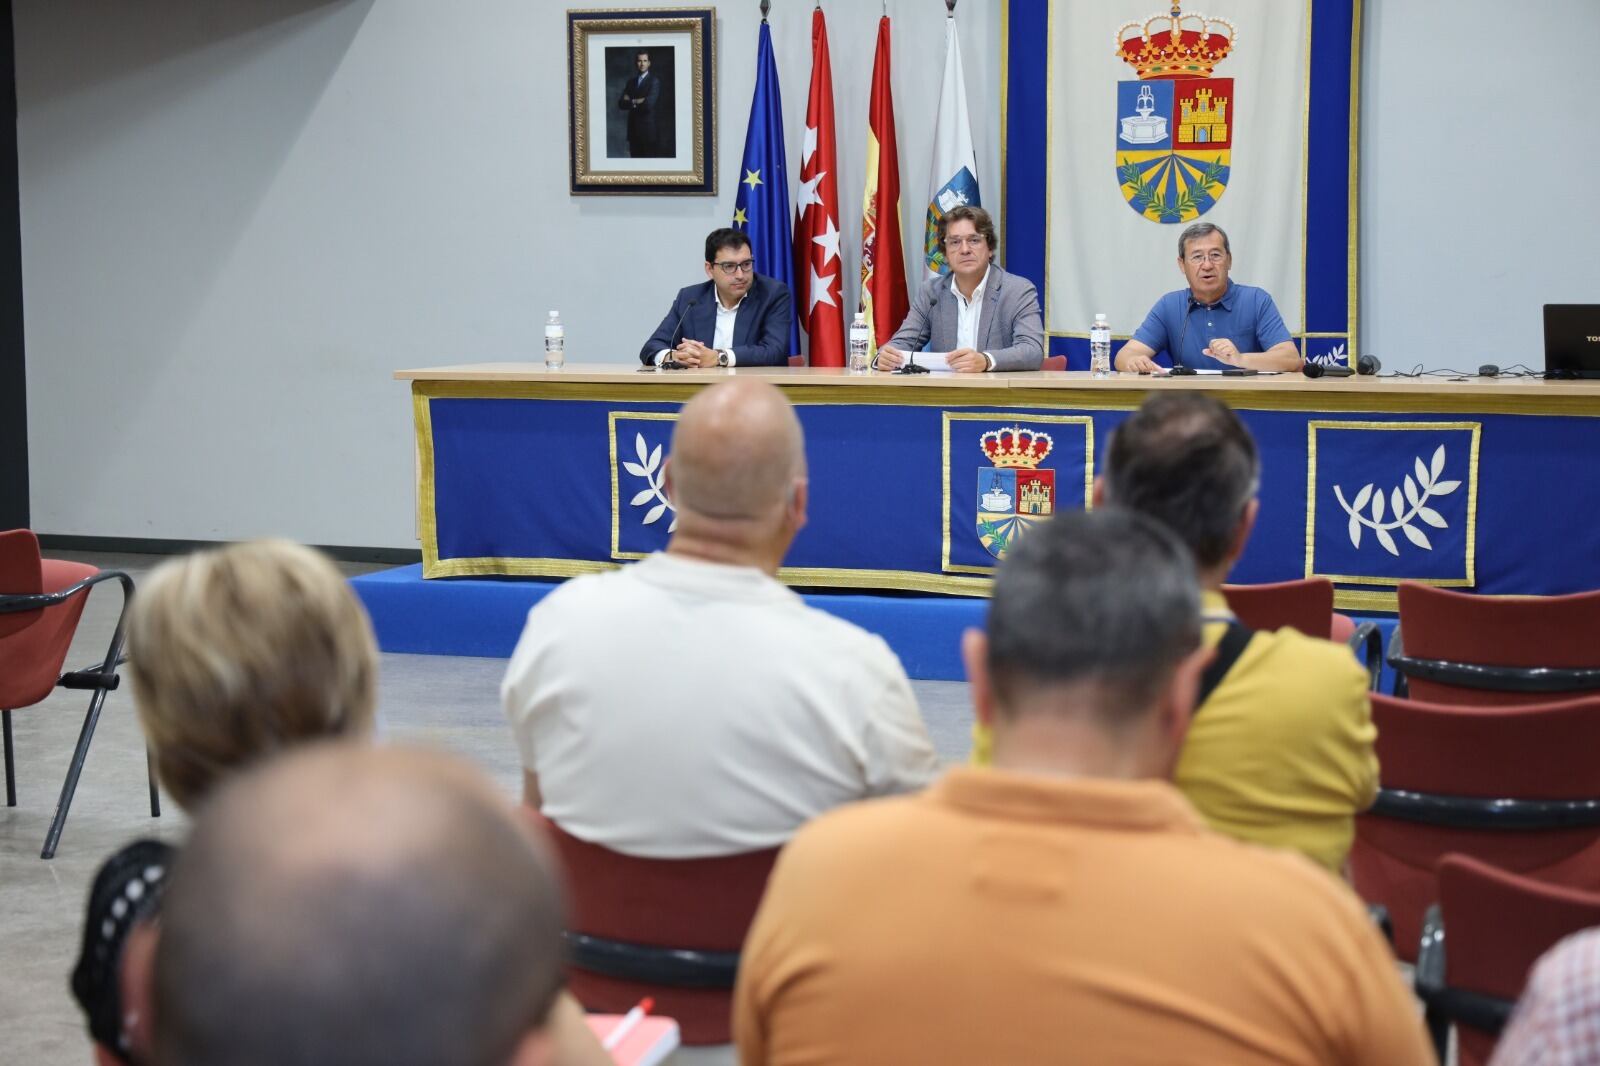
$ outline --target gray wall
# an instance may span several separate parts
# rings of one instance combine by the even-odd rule
[[[1366,0],[1361,92],[1360,332],[1363,349],[1379,354],[1387,369],[1478,367],[1482,362],[1543,368],[1542,305],[1548,302],[1600,303],[1600,228],[1591,206],[1600,157],[1591,104],[1600,94],[1600,71],[1592,52],[1600,31],[1598,0],[1456,0],[1445,5],[1404,0]]]
[[[696,279],[702,235],[730,217],[753,80],[757,3],[719,4],[719,196],[696,198],[571,198],[566,191],[565,5],[524,0],[18,0],[15,12],[33,526],[48,533],[190,539],[285,535],[322,544],[414,546],[409,403],[395,367],[527,358],[537,350],[543,310],[562,309],[572,360],[630,362],[677,286]],[[1362,95],[1362,327],[1367,347],[1396,362],[1453,363],[1465,350],[1538,365],[1538,303],[1552,298],[1600,301],[1593,223],[1581,218],[1584,183],[1600,161],[1595,139],[1568,131],[1594,98],[1596,75],[1580,53],[1600,26],[1594,0],[1541,0],[1518,6],[1462,0],[1448,14],[1412,0],[1368,0]],[[914,277],[944,31],[938,0],[891,0],[908,261]],[[879,4],[831,1],[829,11],[840,149],[841,230],[858,245],[868,81]],[[958,11],[985,201],[999,206],[1001,0],[960,0]],[[795,175],[809,66],[809,2],[775,0],[772,23],[789,127],[788,164]],[[1482,55],[1484,26],[1512,56],[1469,80],[1464,57]],[[1583,82],[1564,111],[1552,86]]]

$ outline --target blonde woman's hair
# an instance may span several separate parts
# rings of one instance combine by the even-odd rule
[[[161,564],[134,596],[128,624],[129,675],[137,708],[162,783],[180,805],[190,809],[219,781],[241,767],[305,740],[369,733],[376,703],[376,647],[368,617],[337,568],[320,552],[285,540],[261,540],[199,552]]]

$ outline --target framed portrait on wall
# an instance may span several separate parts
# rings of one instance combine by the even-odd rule
[[[570,191],[575,194],[716,194],[714,76],[715,8],[665,8],[635,10],[568,10],[567,15],[569,103]]]

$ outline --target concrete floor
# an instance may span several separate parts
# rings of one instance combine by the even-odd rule
[[[126,688],[107,699],[56,857],[44,862],[39,854],[88,701],[88,693],[57,691],[42,704],[12,714],[17,762],[18,806],[0,809],[0,1060],[19,1066],[79,1066],[91,1060],[83,1020],[67,989],[68,974],[76,956],[87,889],[100,861],[119,846],[139,835],[181,840],[187,819],[165,798],[160,820],[148,817],[143,744]],[[473,760],[513,797],[520,786],[519,761],[498,704],[498,684],[505,660],[404,655],[382,656],[379,733],[388,740],[437,746]],[[938,751],[949,762],[964,759],[969,747],[970,712],[964,683],[918,681],[914,686]],[[120,604],[115,586],[93,593],[67,663],[81,669],[103,657]],[[159,556],[51,553],[129,572],[137,583]],[[732,1061],[729,1054],[714,1051],[674,1056],[679,1064]],[[377,568],[346,564],[349,575]]]

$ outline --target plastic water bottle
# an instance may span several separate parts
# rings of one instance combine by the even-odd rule
[[[869,329],[863,312],[856,312],[848,333],[848,365],[850,373],[864,373],[870,369],[869,352],[870,341]]]
[[[544,331],[545,365],[547,369],[558,370],[564,366],[564,328],[557,310],[550,310],[548,316]]]
[[[1096,314],[1090,333],[1090,367],[1093,378],[1108,378],[1112,374],[1111,351],[1111,331],[1105,314]]]

